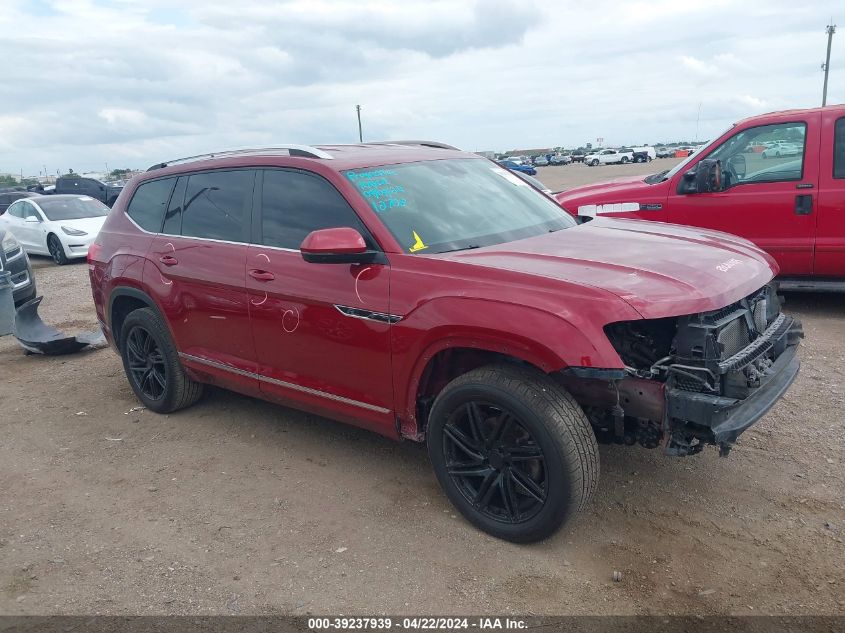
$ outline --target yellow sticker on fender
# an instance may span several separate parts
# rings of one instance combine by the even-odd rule
[[[416,232],[417,231],[412,231],[415,240],[414,244],[409,247],[409,251],[413,253],[427,248],[427,245],[425,245],[420,237]]]

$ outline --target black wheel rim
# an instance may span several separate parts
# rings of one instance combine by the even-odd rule
[[[143,395],[151,400],[158,400],[162,398],[165,390],[167,373],[164,356],[156,341],[146,329],[136,326],[128,334],[126,344],[126,350],[129,372],[137,388]]]
[[[49,246],[49,250],[53,259],[57,263],[61,263],[61,247],[57,239],[54,237],[50,239]]]
[[[492,519],[509,524],[522,523],[534,517],[545,505],[548,494],[547,470],[543,450],[517,416],[500,406],[485,402],[473,401],[462,406],[449,417],[443,429],[443,444],[447,472],[459,490],[476,511]]]

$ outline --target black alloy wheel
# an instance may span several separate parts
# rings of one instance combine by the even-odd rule
[[[167,383],[167,366],[164,355],[150,332],[140,326],[135,326],[129,332],[126,339],[126,350],[129,373],[137,390],[150,400],[155,401],[161,400],[164,396]]]
[[[428,452],[436,475],[447,496],[468,521],[492,535],[514,542],[533,542],[548,537],[588,502],[596,486],[599,473],[598,453],[594,433],[582,409],[567,391],[550,377],[530,367],[506,363],[477,368],[455,378],[440,391],[430,411],[427,429]]]
[[[447,459],[446,468],[457,487],[477,511],[492,519],[509,523],[520,523],[533,517],[542,509],[547,497],[547,476],[543,451],[527,429],[513,413],[502,407],[487,402],[471,401],[452,414],[443,429],[443,451]]]

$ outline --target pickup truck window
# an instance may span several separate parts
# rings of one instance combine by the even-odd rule
[[[407,252],[429,254],[499,244],[575,226],[575,220],[552,200],[507,170],[483,159],[450,159],[423,161],[343,172]]]
[[[834,153],[833,162],[834,166],[833,177],[839,179],[845,179],[845,117],[839,119],[835,122],[834,137]]]
[[[697,152],[671,170],[662,175],[658,182],[667,180],[683,169],[696,157],[702,156],[708,158],[721,160],[726,189],[743,184],[800,180],[803,176],[803,162],[805,149],[806,125],[803,121],[758,126],[745,129],[732,136],[711,150],[712,144]]]
[[[721,160],[726,179],[726,187],[750,183],[774,182],[800,180],[803,174],[803,159],[805,147],[806,124],[802,122],[789,122],[748,128],[731,137],[711,152],[707,157]]]

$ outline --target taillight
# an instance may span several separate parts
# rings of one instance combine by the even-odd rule
[[[88,264],[92,263],[99,260],[99,256],[102,250],[102,246],[94,241],[89,247],[87,256],[87,260]]]

